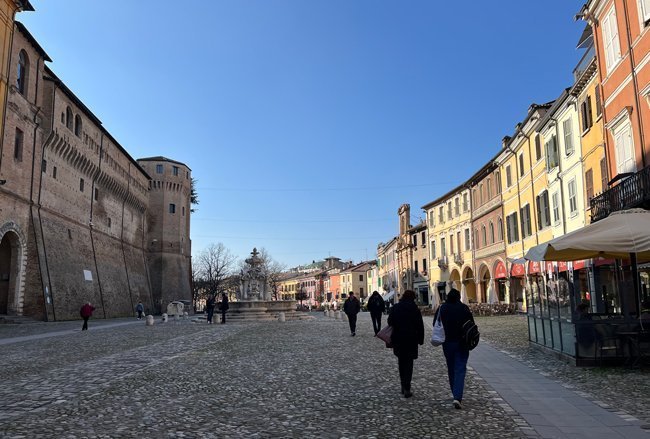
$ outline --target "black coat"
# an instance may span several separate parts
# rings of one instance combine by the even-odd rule
[[[395,356],[416,359],[418,358],[418,345],[422,345],[424,341],[424,326],[422,317],[419,309],[413,300],[402,300],[393,306],[387,321],[393,329],[391,340]]]
[[[357,297],[352,296],[345,301],[343,308],[344,312],[349,316],[358,314],[360,311],[360,304],[359,300],[355,298]]]
[[[474,321],[473,316],[468,306],[459,301],[455,303],[444,303],[440,308],[438,313],[441,319],[445,332],[445,341],[456,342],[460,342],[463,336],[462,325],[468,320]]]
[[[223,312],[228,310],[229,308],[228,300],[226,296],[224,296],[221,301],[219,309]]]
[[[373,294],[368,301],[367,306],[368,311],[373,314],[379,314],[385,312],[385,303],[383,299],[380,295],[375,295]]]

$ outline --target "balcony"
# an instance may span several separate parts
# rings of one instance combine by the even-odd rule
[[[596,196],[590,200],[591,214],[592,223],[605,218],[612,212],[633,208],[650,208],[650,166],[649,166],[621,181],[615,186]]]
[[[573,71],[574,78],[574,82],[578,82],[584,74],[586,72],[589,70],[591,74],[595,70],[596,66],[595,59],[595,49],[593,44],[584,54],[578,64]]]
[[[458,266],[462,266],[463,262],[464,262],[462,253],[458,253],[454,254],[454,261]]]
[[[447,256],[440,256],[442,257],[438,258],[438,266],[442,269],[446,269],[448,266],[448,261]]]

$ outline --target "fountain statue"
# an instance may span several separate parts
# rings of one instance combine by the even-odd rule
[[[254,248],[251,256],[245,260],[245,266],[240,273],[240,279],[241,277],[238,300],[251,301],[263,300],[267,301],[271,301],[271,292],[264,277],[262,268],[263,260],[258,256],[259,254],[256,248]]]

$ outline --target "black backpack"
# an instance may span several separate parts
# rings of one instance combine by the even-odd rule
[[[461,327],[462,333],[462,341],[465,346],[470,350],[472,350],[478,345],[480,337],[480,333],[476,324],[470,319],[466,320]]]

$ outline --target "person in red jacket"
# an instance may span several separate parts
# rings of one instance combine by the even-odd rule
[[[95,309],[96,308],[92,306],[90,302],[88,302],[82,306],[80,310],[80,314],[84,321],[82,328],[82,330],[87,330],[88,328],[88,320],[92,315],[92,314]]]

